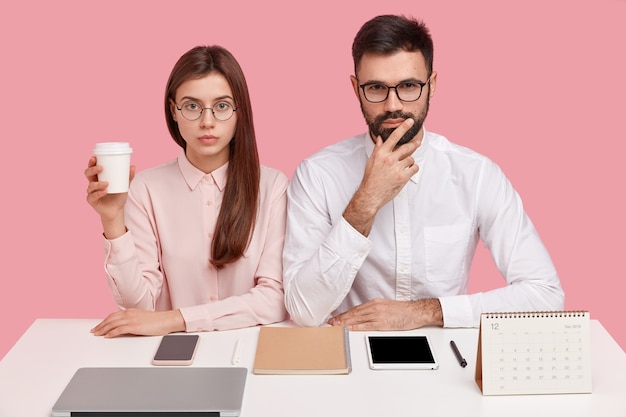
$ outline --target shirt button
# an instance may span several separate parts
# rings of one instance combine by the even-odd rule
[[[206,203],[209,207],[210,206],[213,204],[211,201],[207,201]]]
[[[210,296],[209,299],[211,301],[216,301],[217,299],[218,298],[214,296]]]

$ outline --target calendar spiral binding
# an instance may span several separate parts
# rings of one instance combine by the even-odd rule
[[[521,318],[542,318],[565,317],[584,317],[589,315],[589,312],[585,310],[573,310],[569,311],[539,311],[517,312],[508,312],[486,313],[482,314],[488,319],[505,319],[512,318],[516,319]]]

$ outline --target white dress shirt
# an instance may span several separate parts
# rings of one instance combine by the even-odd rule
[[[284,254],[284,283],[286,307],[293,319],[301,325],[318,326],[331,317],[374,298],[397,300],[440,299],[445,327],[473,327],[478,325],[481,312],[548,310],[563,309],[564,294],[551,259],[523,208],[521,199],[498,166],[487,158],[471,150],[452,143],[443,136],[425,131],[423,142],[413,155],[420,169],[393,200],[379,210],[368,237],[363,236],[343,218],[343,212],[361,183],[366,163],[375,146],[368,133],[350,138],[326,148],[306,159],[298,167],[288,189],[288,220]],[[468,295],[468,276],[478,240],[484,241],[507,285],[487,292]]]

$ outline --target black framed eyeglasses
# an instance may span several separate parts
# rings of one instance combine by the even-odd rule
[[[394,86],[389,86],[385,84],[377,82],[372,82],[358,85],[362,90],[366,100],[372,103],[378,103],[386,101],[391,89],[395,90],[397,96],[400,101],[407,102],[413,102],[418,100],[421,96],[424,86],[429,82],[412,81],[403,81]]]
[[[176,104],[176,107],[181,113],[184,118],[190,121],[194,121],[200,119],[205,109],[211,110],[212,113],[215,119],[219,121],[226,121],[230,119],[236,110],[233,105],[225,101],[219,102],[213,107],[204,107],[199,103],[193,100],[189,100],[182,103],[180,107]]]

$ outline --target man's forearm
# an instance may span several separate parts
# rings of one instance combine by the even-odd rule
[[[364,236],[368,237],[372,227],[377,210],[374,205],[366,195],[358,190],[350,201],[343,214],[344,219],[356,230]]]
[[[443,326],[444,323],[443,318],[443,313],[440,302],[436,297],[431,299],[424,299],[413,301],[413,314],[411,314],[415,321],[415,328],[423,327],[428,325]]]

